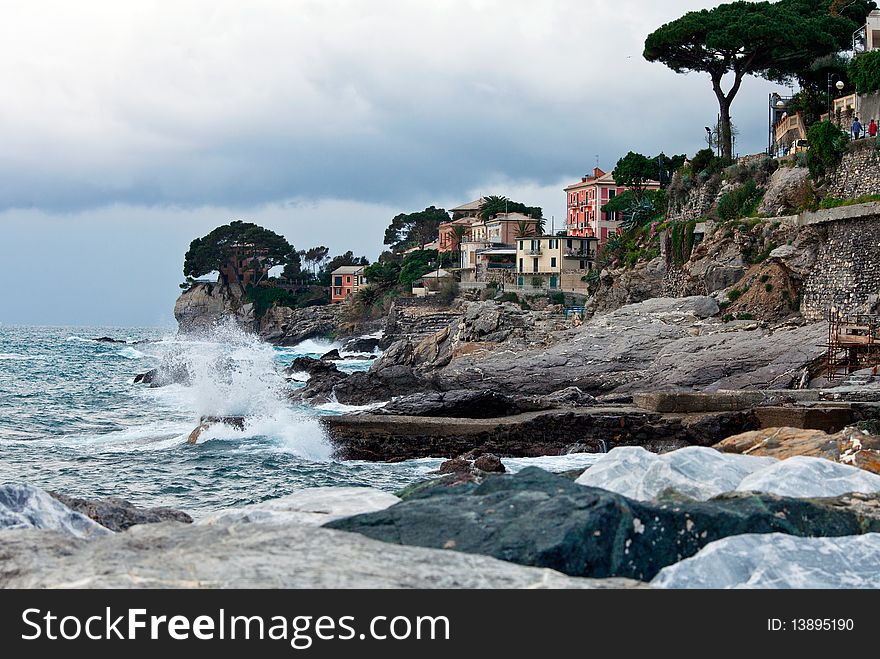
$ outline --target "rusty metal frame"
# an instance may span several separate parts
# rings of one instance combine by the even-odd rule
[[[845,315],[833,309],[829,314],[827,351],[825,357],[825,372],[827,379],[831,380],[867,368],[873,368],[876,374],[880,360],[880,315],[868,314],[859,314]]]

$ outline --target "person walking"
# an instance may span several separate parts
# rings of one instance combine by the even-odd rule
[[[853,139],[856,140],[860,138],[862,130],[862,126],[858,119],[858,117],[854,117],[851,129]]]
[[[868,126],[867,131],[868,135],[872,138],[877,137],[878,128],[877,124],[872,117]]]

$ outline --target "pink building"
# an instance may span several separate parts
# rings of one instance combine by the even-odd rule
[[[610,235],[617,233],[620,225],[619,213],[601,211],[601,207],[617,195],[625,191],[627,187],[616,185],[612,173],[607,173],[596,166],[591,177],[586,175],[579,182],[564,188],[567,195],[566,229],[569,236],[588,237],[597,237],[603,245]],[[644,189],[655,190],[660,188],[658,181],[647,181]]]

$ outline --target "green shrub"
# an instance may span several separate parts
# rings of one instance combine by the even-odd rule
[[[744,290],[737,289],[733,289],[728,292],[727,297],[730,302],[734,302],[739,299],[744,292]]]
[[[699,151],[695,154],[691,161],[691,166],[692,172],[698,174],[708,168],[715,156],[711,149],[706,148]]]
[[[726,322],[730,322],[735,319],[734,318],[733,314],[724,314],[722,318],[723,322],[728,323]]]
[[[829,196],[823,199],[819,206],[822,209],[827,209],[865,203],[880,201],[880,194],[873,194],[871,195],[864,195],[856,198],[848,199],[841,199]]]
[[[746,312],[741,312],[736,315],[736,319],[739,320],[754,320],[754,315],[750,313]]]
[[[565,297],[564,293],[560,292],[556,292],[551,294],[548,296],[549,300],[552,304],[560,305],[564,305],[565,301]]]
[[[284,289],[268,286],[249,286],[246,291],[246,298],[254,304],[254,311],[255,317],[260,318],[273,306],[277,306],[295,308],[299,305],[300,301],[299,297]]]
[[[770,278],[770,275],[766,274],[763,274],[759,279],[760,282],[763,283],[767,282]]]
[[[717,203],[717,210],[720,220],[725,221],[752,216],[760,203],[763,194],[754,180],[750,178],[746,182],[723,194]]]
[[[770,254],[777,246],[774,242],[770,242],[764,250],[752,256],[751,254],[747,253],[746,255],[748,263],[752,264],[756,264],[764,262],[768,258]]]
[[[504,292],[500,298],[500,302],[508,302],[519,303],[519,298],[517,294],[512,292]]]
[[[824,121],[813,124],[808,131],[808,141],[810,146],[807,158],[807,164],[812,178],[817,179],[836,168],[848,148],[849,135],[829,121]]]
[[[855,87],[857,93],[862,94],[868,94],[880,90],[880,51],[874,50],[855,56],[849,65],[847,75],[850,81]]]
[[[434,298],[438,302],[449,305],[459,294],[459,288],[458,283],[451,279],[444,282],[441,286]]]
[[[766,283],[765,286],[765,291],[769,293],[770,291],[771,293],[773,289],[773,285],[769,283]]]

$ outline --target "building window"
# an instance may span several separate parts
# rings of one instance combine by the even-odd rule
[[[519,272],[523,272],[523,258],[520,258],[519,261]]]
[[[612,189],[611,188],[608,192],[608,195],[609,199],[614,198],[616,195],[616,190]]]
[[[557,266],[557,258],[555,257],[551,257],[551,268],[556,268]]]
[[[580,262],[580,268],[581,270],[585,269],[585,262],[586,261],[582,260]]]
[[[341,296],[342,294],[342,288],[335,288],[334,291],[334,295],[337,296]]]
[[[573,245],[573,241],[571,239],[567,239],[567,248],[571,249]]]
[[[536,256],[533,259],[533,272],[537,273],[539,270],[539,260]]]
[[[342,277],[340,276],[335,276],[334,279],[334,286],[341,286],[342,284]]]

